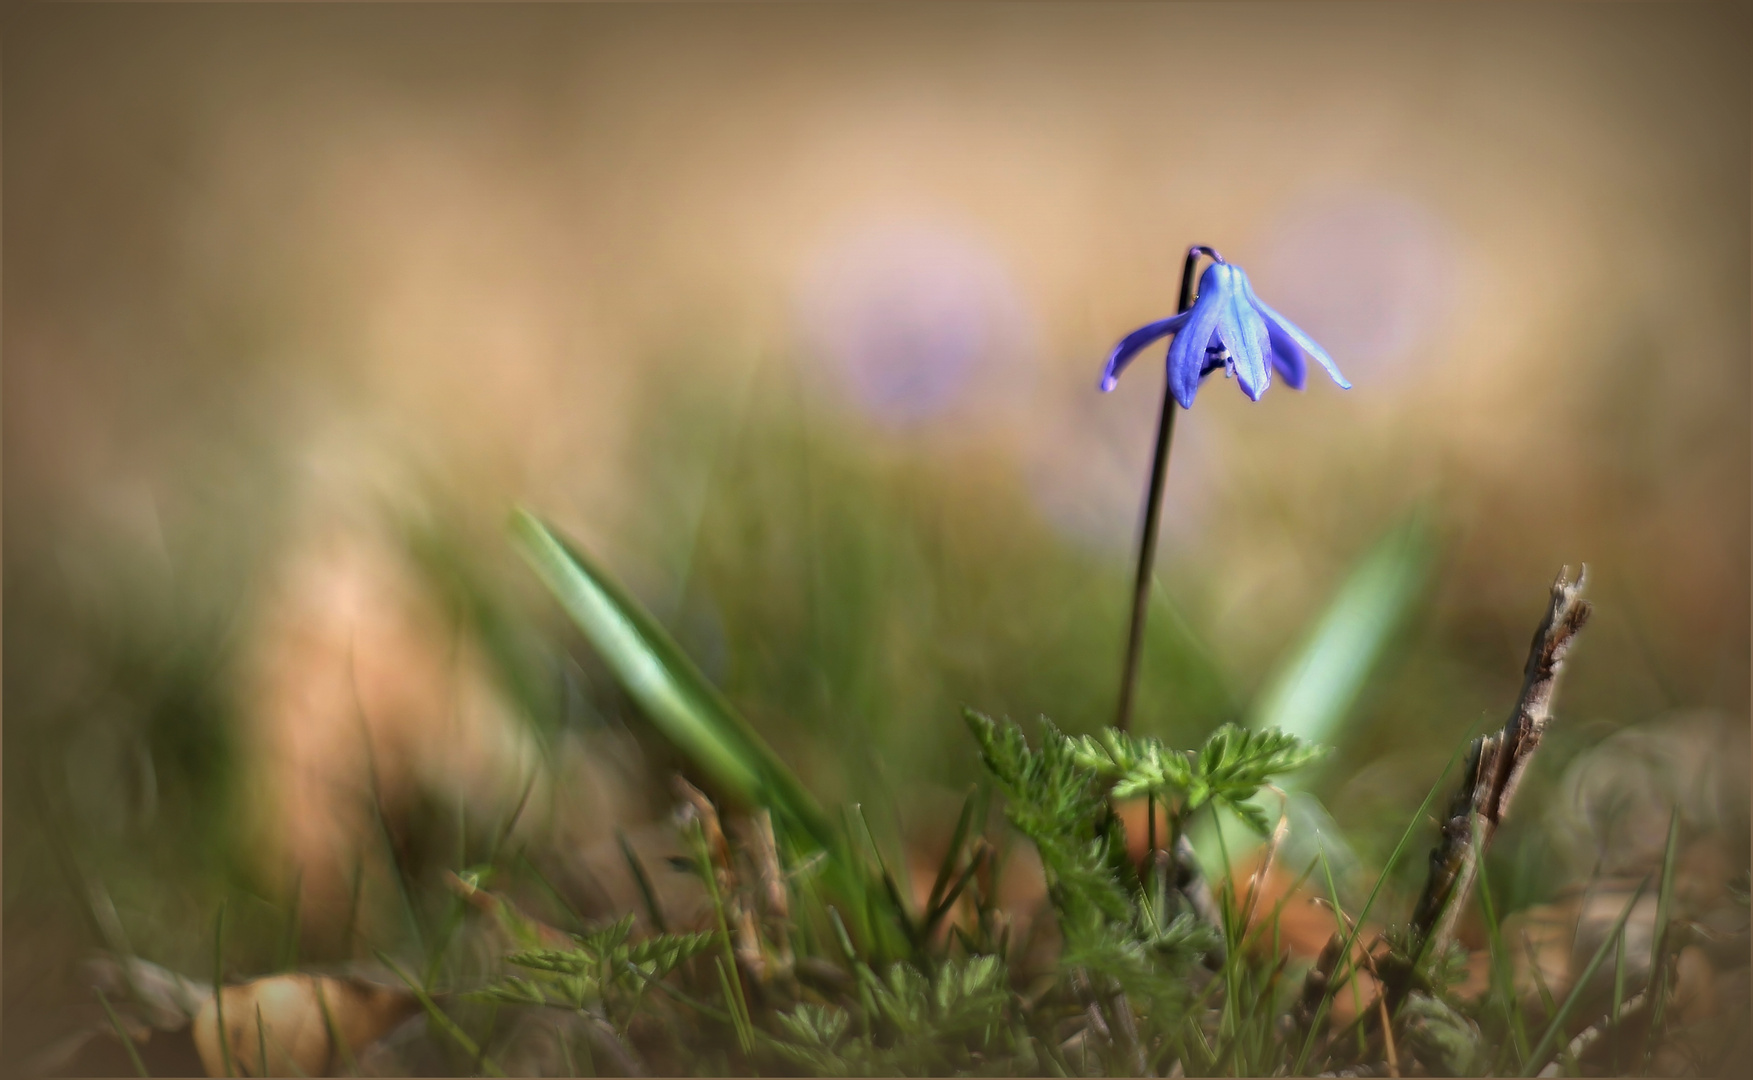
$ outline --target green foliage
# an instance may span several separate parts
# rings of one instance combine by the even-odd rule
[[[1409,994],[1400,1011],[1403,1024],[1401,1039],[1408,1053],[1414,1056],[1428,1074],[1440,1076],[1469,1076],[1481,1074],[1487,1061],[1480,1026],[1440,998],[1417,992]]]
[[[1007,799],[1007,818],[1036,844],[1049,880],[1049,895],[1065,942],[1056,967],[1068,986],[1080,986],[1088,1007],[1107,1015],[1105,1025],[1135,1032],[1110,1041],[1110,1068],[1136,1068],[1148,1045],[1159,1050],[1184,1038],[1194,1005],[1197,960],[1218,954],[1225,930],[1196,916],[1189,895],[1158,872],[1141,874],[1127,857],[1124,830],[1108,800],[1149,795],[1169,809],[1172,833],[1181,829],[1187,817],[1207,804],[1228,806],[1244,814],[1253,809],[1246,801],[1273,776],[1303,766],[1320,752],[1280,732],[1248,733],[1226,724],[1195,753],[1168,749],[1158,740],[1107,730],[1098,737],[1067,737],[1045,722],[1039,746],[1031,749],[1019,728],[969,711],[965,716],[985,764]],[[1261,1046],[1268,1036],[1252,1009],[1248,1038]],[[1226,971],[1239,978],[1240,969],[1226,961]]]
[[[862,1017],[865,1029],[849,1037],[852,1015],[841,1008],[805,1003],[774,1017],[787,1038],[774,1046],[781,1055],[818,1075],[934,1075],[972,1070],[1015,1047],[1013,1028],[1006,1017],[1014,1002],[1003,962],[993,955],[944,962],[931,978],[904,962],[892,965],[882,979],[860,963],[858,973],[873,1008]]]
[[[982,760],[1007,798],[1006,817],[1036,845],[1047,873],[1054,902],[1068,935],[1096,927],[1103,918],[1125,920],[1131,915],[1131,906],[1115,863],[1124,864],[1124,830],[1099,789],[1097,773],[1078,762],[1074,743],[1046,721],[1040,749],[1031,749],[1021,730],[1011,723],[1000,724],[969,709],[963,715],[980,748]]]
[[[1113,728],[1103,730],[1099,738],[1086,735],[1075,740],[1072,749],[1074,758],[1078,764],[1113,784],[1111,795],[1122,800],[1151,794],[1166,804],[1187,792],[1193,781],[1192,764],[1185,754],[1164,749],[1159,739],[1137,738]]]
[[[663,979],[687,961],[713,947],[719,937],[716,933],[661,934],[636,942],[630,941],[634,917],[629,915],[611,925],[577,936],[574,948],[525,950],[507,955],[507,962],[535,973],[530,977],[507,975],[471,995],[478,1000],[579,1009],[598,1004],[612,1004],[643,993],[649,982]]]
[[[1449,940],[1443,948],[1427,958],[1426,976],[1434,989],[1445,994],[1466,979],[1468,974],[1467,963],[1467,950],[1458,942]]]
[[[1293,771],[1319,758],[1326,750],[1303,743],[1295,736],[1275,729],[1253,732],[1231,725],[1224,725],[1211,735],[1195,757],[1192,780],[1187,791],[1188,809],[1195,809],[1210,799],[1236,812],[1263,836],[1269,831],[1263,811],[1247,802],[1274,776]]]
[[[1165,749],[1157,739],[1136,737],[1107,728],[1098,739],[1087,735],[1069,742],[1073,762],[1113,785],[1110,794],[1117,800],[1149,795],[1183,818],[1211,801],[1231,809],[1263,836],[1270,828],[1262,810],[1248,802],[1271,778],[1296,770],[1319,758],[1325,751],[1277,729],[1252,732],[1227,723],[1216,730],[1198,751],[1191,754]]]
[[[798,1004],[791,1012],[776,1014],[775,1019],[788,1039],[775,1046],[779,1053],[816,1075],[848,1075],[847,1055],[841,1048],[841,1041],[850,1023],[850,1014],[839,1007],[807,1003]]]
[[[512,526],[526,558],[648,717],[695,762],[740,799],[769,808],[785,819],[799,839],[832,850],[836,836],[812,795],[652,617],[580,551],[528,512],[518,511]]]
[[[1282,729],[1314,742],[1333,739],[1398,626],[1421,595],[1435,546],[1427,508],[1419,507],[1390,529],[1359,561],[1309,630],[1302,644],[1274,674],[1251,707],[1249,727],[1255,730]]]
[[[964,713],[985,765],[1007,798],[1007,818],[1035,843],[1048,874],[1052,898],[1067,940],[1068,963],[1103,971],[1136,986],[1155,970],[1146,957],[1204,952],[1213,946],[1212,936],[1184,915],[1174,918],[1126,859],[1124,830],[1108,799],[1151,795],[1171,811],[1171,831],[1179,831],[1186,817],[1208,803],[1228,806],[1264,834],[1268,829],[1260,810],[1247,802],[1271,777],[1299,768],[1323,752],[1279,731],[1248,732],[1229,724],[1218,728],[1197,752],[1171,751],[1158,740],[1107,729],[1098,736],[1069,737],[1044,720],[1040,747],[1032,750],[1020,729],[969,710]]]

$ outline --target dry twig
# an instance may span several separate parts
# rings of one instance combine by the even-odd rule
[[[1552,585],[1547,613],[1535,634],[1524,671],[1524,683],[1514,712],[1499,732],[1481,737],[1472,744],[1461,782],[1448,808],[1438,846],[1431,852],[1427,883],[1414,912],[1409,943],[1413,962],[1446,944],[1470,891],[1484,852],[1506,812],[1549,723],[1557,679],[1571,644],[1591,613],[1591,605],[1580,597],[1586,578],[1586,566],[1572,583],[1565,566]],[[1400,972],[1390,989],[1396,1007],[1410,986],[1411,970]]]

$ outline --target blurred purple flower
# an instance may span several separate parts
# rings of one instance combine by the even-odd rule
[[[1301,326],[1334,354],[1346,356],[1346,371],[1376,384],[1445,357],[1446,352],[1424,346],[1464,296],[1468,283],[1458,239],[1448,221],[1406,193],[1363,187],[1313,190],[1292,202],[1268,229],[1252,262],[1282,307],[1301,313]]]
[[[943,416],[972,401],[990,410],[993,392],[1004,392],[1016,378],[1019,355],[1026,353],[1028,314],[1000,260],[983,245],[950,224],[929,220],[892,219],[873,221],[824,249],[809,267],[800,283],[797,313],[806,346],[826,360],[842,391],[865,415],[885,425],[904,427]]]
[[[1164,337],[1174,335],[1167,354],[1168,377],[1174,398],[1184,408],[1190,408],[1202,377],[1219,369],[1236,378],[1247,397],[1257,401],[1270,385],[1272,368],[1277,370],[1291,387],[1301,390],[1306,380],[1307,357],[1313,356],[1341,388],[1351,388],[1328,354],[1299,328],[1255,296],[1245,272],[1239,267],[1219,260],[1208,267],[1201,278],[1196,301],[1188,311],[1143,326],[1124,337],[1109,357],[1101,384],[1103,392],[1113,390],[1120,372],[1139,351]]]

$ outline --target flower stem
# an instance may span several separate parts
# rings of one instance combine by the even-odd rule
[[[1129,730],[1139,661],[1141,654],[1149,593],[1160,524],[1160,513],[1176,410],[1171,386],[1166,379],[1145,511],[1143,534],[1138,557],[1129,631],[1115,726],[1122,731]],[[1200,256],[1206,255],[1221,263],[1222,257],[1209,247],[1195,246],[1188,249],[1180,283],[1178,312],[1185,312],[1192,306],[1195,270]]]

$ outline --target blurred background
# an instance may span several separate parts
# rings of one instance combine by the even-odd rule
[[[943,827],[978,766],[960,708],[1091,731],[1111,719],[1162,366],[1156,349],[1102,396],[1100,365],[1120,334],[1172,312],[1182,251],[1203,242],[1249,270],[1259,294],[1325,344],[1356,388],[1276,386],[1257,404],[1213,378],[1177,426],[1137,727],[1188,746],[1223,721],[1259,717],[1372,552],[1400,551],[1395,587],[1367,595],[1358,666],[1309,721],[1336,751],[1305,785],[1330,837],[1366,867],[1379,862],[1469,730],[1503,721],[1557,568],[1587,561],[1596,614],[1574,654],[1549,742],[1494,856],[1494,885],[1514,912],[1660,847],[1677,796],[1711,897],[1746,863],[1749,673],[1749,115],[1745,13],[1712,6],[1291,6],[37,7],[11,13],[5,45],[4,983],[7,1038],[20,1052],[53,1036],[73,959],[101,945],[211,975],[214,910],[227,901],[230,970],[365,954],[355,931],[403,927],[383,851],[407,878],[476,861],[513,830],[573,908],[606,915],[631,895],[590,868],[615,831],[661,830],[674,755],[645,727],[506,541],[510,508],[526,504],[580,541],[648,607],[827,804],[863,801],[899,843]]]

